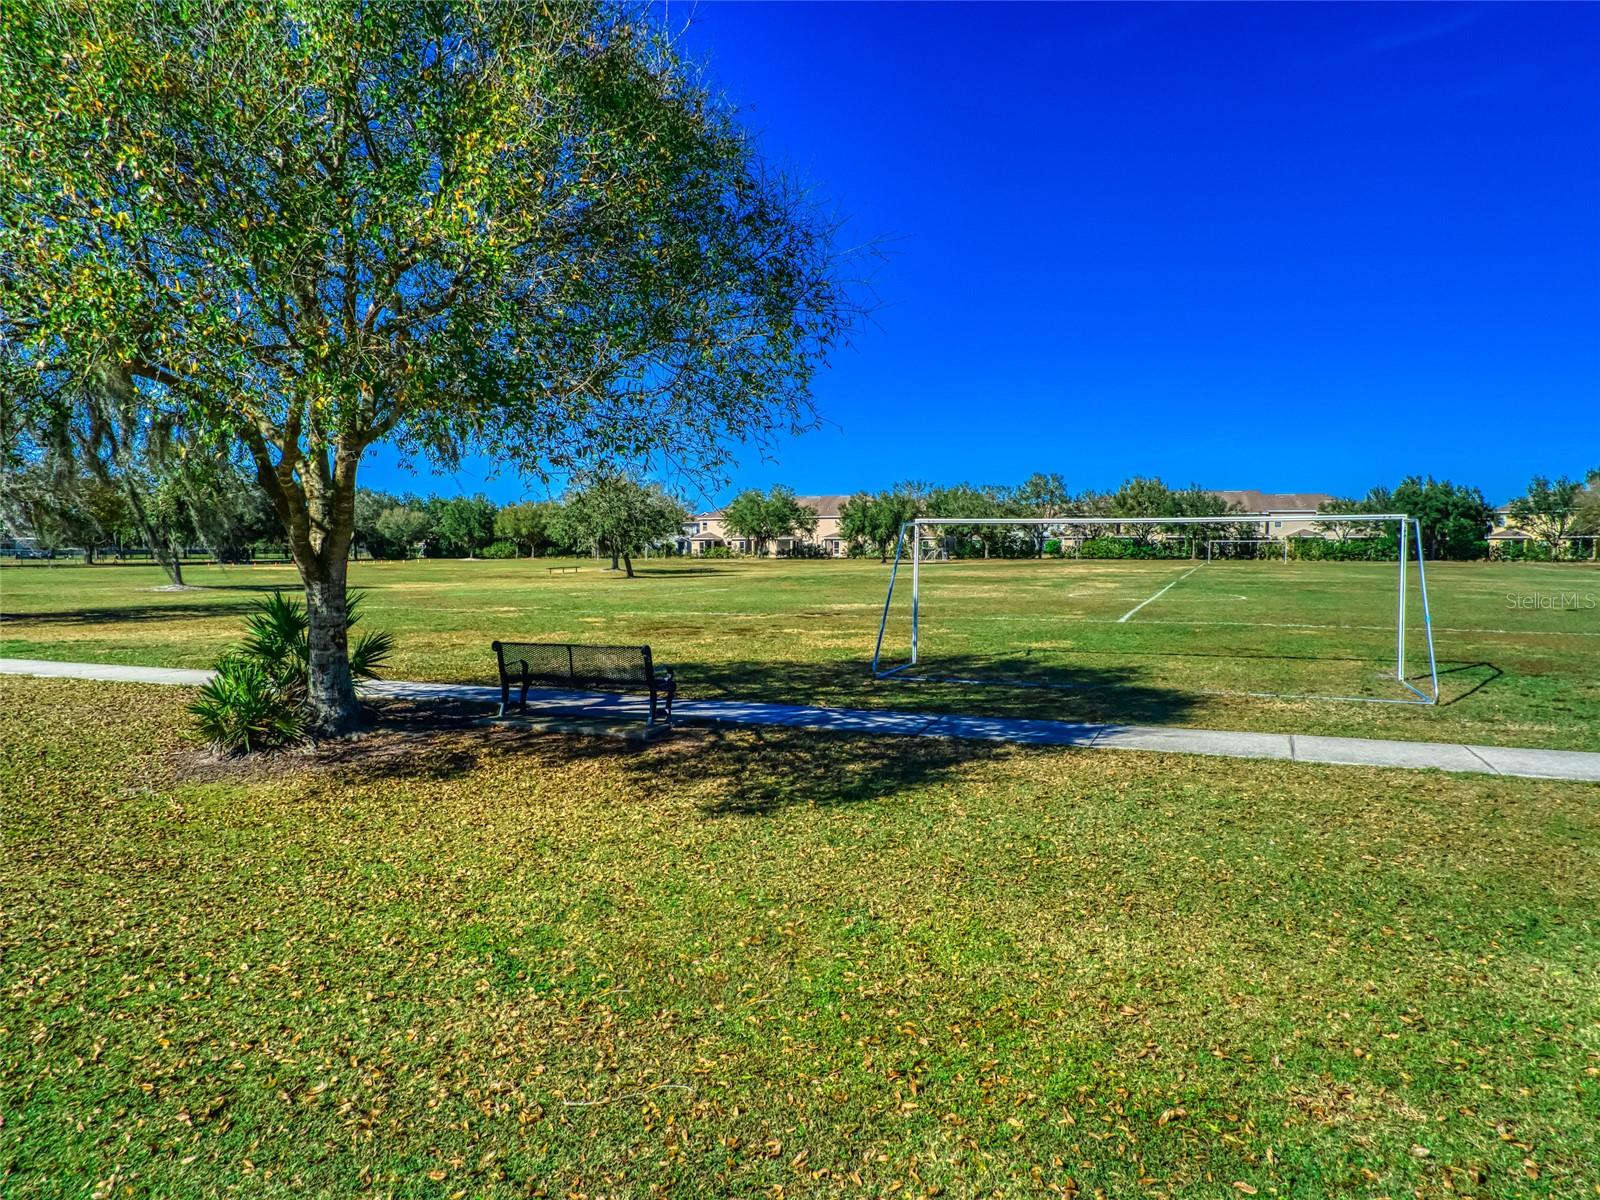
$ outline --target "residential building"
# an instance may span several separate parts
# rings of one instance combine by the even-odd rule
[[[1247,490],[1214,490],[1211,494],[1237,507],[1242,513],[1266,517],[1264,535],[1274,538],[1296,536],[1322,536],[1320,508],[1335,498],[1325,493],[1267,493]]]
[[[841,508],[850,497],[842,495],[804,495],[796,497],[800,504],[815,511],[817,515],[816,531],[808,536],[778,538],[766,547],[767,556],[788,556],[800,545],[813,546],[828,557],[843,557],[848,551],[841,529]],[[679,552],[685,554],[702,554],[707,548],[727,547],[735,553],[753,553],[753,547],[747,539],[732,534],[723,523],[723,510],[719,508],[693,516],[686,524],[678,543]]]

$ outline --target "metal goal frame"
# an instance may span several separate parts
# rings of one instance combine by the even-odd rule
[[[1024,526],[1044,530],[1097,526],[1264,525],[1271,517],[1252,514],[1228,514],[1209,517],[1041,517],[916,517],[901,524],[871,664],[871,675],[879,679],[929,678],[905,674],[920,663],[921,544],[925,528],[988,526]],[[1395,679],[1412,695],[1395,698],[1273,693],[1249,693],[1256,696],[1432,706],[1439,703],[1440,691],[1420,523],[1406,514],[1338,514],[1339,521],[1384,526],[1393,522],[1397,529],[1397,562]],[[882,662],[883,646],[899,571],[907,556],[908,538],[910,545],[911,599],[910,654],[906,661],[886,667]],[[1408,623],[1407,598],[1409,563],[1414,549],[1424,638],[1428,662],[1427,691],[1418,688],[1405,676]]]

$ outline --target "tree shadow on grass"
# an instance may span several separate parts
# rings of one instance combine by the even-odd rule
[[[635,758],[626,766],[643,787],[666,776],[703,794],[698,807],[706,817],[763,817],[798,808],[823,809],[891,800],[898,794],[944,780],[971,763],[988,761],[1012,752],[1006,744],[944,738],[889,737],[752,727],[736,736],[722,730],[711,731],[705,743],[690,753],[673,754],[669,761]]]
[[[1168,724],[1183,723],[1203,696],[1151,681],[1144,672],[1132,667],[1042,663],[1012,655],[940,655],[887,678],[874,678],[866,660],[837,660],[821,663],[777,662],[696,663],[682,658],[674,662],[682,696],[695,698],[1071,721]]]
[[[723,697],[738,724],[717,724],[687,714],[672,735],[642,745],[604,736],[548,732],[510,722],[487,724],[492,705],[429,697],[376,702],[362,736],[323,744],[311,756],[317,769],[334,771],[351,784],[416,779],[450,779],[473,773],[536,775],[542,768],[586,760],[609,763],[629,775],[641,797],[664,788],[688,787],[707,796],[699,806],[709,816],[761,816],[796,807],[825,807],[874,801],[945,776],[968,763],[1011,752],[1003,741],[913,736],[929,728],[933,719],[895,714],[923,707],[917,702],[944,684],[914,685],[892,696],[900,703],[873,707],[815,704],[796,714],[763,710],[764,704],[803,704],[807,681],[819,671],[815,665],[762,662],[724,665],[743,702]],[[1192,703],[1184,694],[1148,687],[1125,671],[1079,667],[1064,681],[1139,724],[1181,721]],[[1085,718],[1040,708],[1042,688],[1013,685],[1034,702],[1021,716],[1062,720]],[[693,665],[679,669],[682,702],[703,696],[701,669]],[[970,671],[981,661],[945,659],[941,665]],[[617,723],[617,709],[592,709],[587,715]],[[563,707],[555,714],[567,719],[584,715]],[[530,701],[530,716],[541,715],[537,701]],[[793,724],[756,724],[769,719]]]
[[[485,725],[485,706],[445,700],[379,702],[370,709],[368,726],[356,737],[325,742],[311,750],[212,764],[201,776],[276,777],[295,768],[336,773],[341,783],[354,786],[454,779],[480,772],[487,787],[500,787],[503,780],[588,761],[621,773],[632,784],[627,793],[643,802],[664,792],[693,791],[699,811],[707,817],[761,817],[796,808],[828,808],[890,799],[899,792],[942,780],[967,765],[1010,753],[1005,744],[970,740],[876,736],[786,728],[683,727],[662,739],[638,745],[608,737],[549,732],[508,724]]]
[[[0,614],[0,624],[9,625],[31,624],[64,626],[87,625],[113,625],[169,620],[196,619],[241,616],[254,610],[255,600],[229,600],[210,602],[179,602],[37,612],[13,612]],[[242,588],[226,590],[280,590],[253,585],[247,589]]]

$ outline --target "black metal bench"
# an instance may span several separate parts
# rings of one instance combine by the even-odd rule
[[[518,710],[526,712],[529,686],[578,691],[624,692],[630,690],[647,690],[650,698],[649,725],[670,724],[676,687],[671,669],[656,669],[649,646],[607,646],[494,641],[492,645],[497,657],[501,695],[499,715],[505,716],[511,703],[511,688],[519,688]]]

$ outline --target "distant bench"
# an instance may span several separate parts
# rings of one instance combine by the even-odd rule
[[[575,573],[581,569],[576,566],[553,566],[547,568],[548,574],[556,574]]]
[[[519,688],[517,710],[527,712],[527,694],[530,686],[564,690],[615,693],[636,690],[648,691],[650,703],[648,725],[670,724],[676,684],[671,669],[656,669],[649,646],[614,646],[505,642],[492,642],[497,659],[501,696],[499,715],[505,716],[511,703],[511,687]]]

